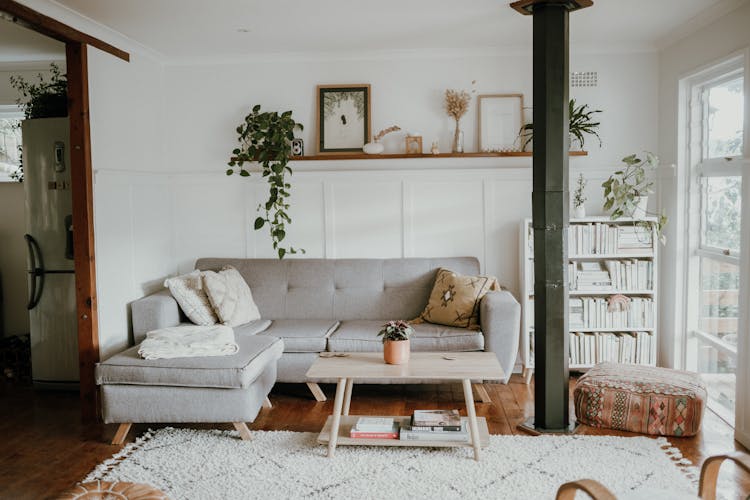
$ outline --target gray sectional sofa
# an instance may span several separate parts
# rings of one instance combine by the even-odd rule
[[[195,357],[147,360],[139,357],[137,345],[113,356],[98,365],[96,375],[102,397],[102,415],[105,423],[120,423],[112,443],[122,444],[133,423],[226,422],[234,425],[242,439],[251,439],[246,423],[254,420],[262,406],[271,404],[267,397],[275,382],[307,383],[317,400],[326,400],[318,384],[334,380],[307,380],[306,371],[322,351],[380,351],[383,345],[376,334],[384,322],[391,319],[414,319],[421,313],[427,303],[437,271],[441,266],[465,275],[479,274],[479,264],[476,258],[352,259],[198,259],[196,269],[207,270],[231,265],[238,269],[249,285],[262,318],[234,328],[239,350],[236,354],[216,357]],[[411,345],[413,351],[491,351],[496,354],[508,378],[515,362],[519,338],[520,306],[509,292],[489,292],[480,302],[480,331],[422,323],[415,325]],[[135,343],[140,344],[148,331],[177,325],[187,321],[169,292],[165,290],[137,300],[130,305]],[[490,399],[483,387],[478,384],[477,391],[484,402]],[[374,382],[385,383],[389,380],[357,380],[361,383]]]
[[[305,373],[321,351],[382,351],[382,343],[376,335],[383,323],[391,319],[414,319],[422,312],[430,294],[437,269],[443,267],[464,275],[479,274],[479,261],[472,257],[443,258],[349,259],[252,259],[202,258],[197,261],[195,267],[202,270],[216,270],[227,264],[237,268],[249,285],[263,319],[271,321],[270,326],[256,334],[262,337],[275,337],[283,340],[284,351],[278,362],[277,382],[310,383],[314,394],[317,388],[315,382],[334,382],[327,380],[307,380]],[[508,291],[489,292],[480,303],[481,331],[423,323],[414,325],[415,333],[411,341],[412,351],[491,351],[495,353],[506,373],[506,383],[514,365],[518,349],[520,317],[520,305]],[[148,331],[178,324],[185,321],[175,300],[166,290],[142,298],[132,303],[132,319],[135,342],[140,342]],[[242,337],[245,326],[234,328],[237,335]]]

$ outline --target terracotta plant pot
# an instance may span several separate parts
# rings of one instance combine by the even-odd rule
[[[408,363],[410,355],[410,341],[408,340],[386,340],[384,344],[384,363],[398,365]]]

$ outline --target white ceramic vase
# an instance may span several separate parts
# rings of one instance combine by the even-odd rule
[[[585,205],[583,204],[579,206],[574,206],[573,211],[573,218],[580,219],[585,217],[586,215]]]
[[[641,219],[645,218],[647,214],[648,196],[642,196],[635,199],[635,207],[632,216],[636,219]]]
[[[370,154],[374,155],[383,153],[384,149],[384,145],[377,141],[366,143],[363,147],[363,152],[366,154]]]

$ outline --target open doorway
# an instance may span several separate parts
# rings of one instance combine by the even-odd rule
[[[3,334],[2,347],[3,376],[18,383],[32,382],[37,387],[78,390],[79,373],[72,230],[72,206],[70,156],[70,127],[67,108],[65,44],[0,18],[0,214],[0,227],[3,243],[0,253],[0,279],[2,283]]]

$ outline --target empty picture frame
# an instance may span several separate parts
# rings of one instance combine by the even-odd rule
[[[369,142],[371,126],[370,99],[370,84],[353,84],[351,85],[317,85],[317,141],[318,153],[342,153],[361,152],[363,145]]]
[[[518,149],[517,139],[523,123],[523,94],[491,94],[491,95],[478,95],[478,137],[479,141],[478,150],[482,152],[491,152],[510,151]]]

